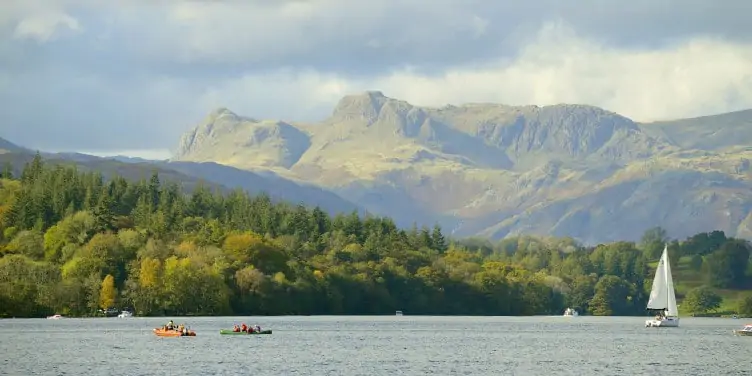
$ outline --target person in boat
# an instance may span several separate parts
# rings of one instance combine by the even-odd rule
[[[248,330],[248,326],[244,323],[242,323],[241,328],[241,332],[247,332]]]
[[[179,332],[183,333],[184,325],[182,324],[180,324],[177,329],[178,329]]]
[[[249,334],[253,334],[254,332],[254,328],[253,326],[249,326],[248,328],[248,332]]]
[[[173,320],[170,320],[166,326],[166,329],[169,330],[174,330],[175,326]]]
[[[666,316],[666,312],[665,310],[663,311],[659,311],[657,317],[656,315],[656,320],[659,321],[665,320]]]
[[[254,326],[254,330],[258,333],[262,332],[261,331],[261,328],[258,324]]]
[[[236,323],[233,328],[233,332],[240,332],[240,328]]]

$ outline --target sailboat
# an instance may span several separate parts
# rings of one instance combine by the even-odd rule
[[[659,310],[660,314],[654,319],[646,320],[645,327],[679,327],[678,307],[677,307],[674,287],[669,260],[667,244],[664,249],[656,270],[648,303],[646,309],[653,310]]]

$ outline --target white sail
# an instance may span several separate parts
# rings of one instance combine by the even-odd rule
[[[663,310],[668,308],[668,302],[665,269],[665,257],[668,255],[665,248],[657,266],[647,307],[648,309]]]
[[[677,317],[678,313],[673,282],[669,260],[667,246],[666,245],[658,264],[652,286],[647,308],[657,310],[666,310],[666,316],[671,317]]]
[[[664,258],[665,270],[666,288],[668,300],[666,316],[669,317],[678,317],[678,309],[676,301],[675,291],[674,286],[668,254],[667,247],[664,250]]]

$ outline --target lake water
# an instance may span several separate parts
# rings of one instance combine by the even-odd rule
[[[197,332],[197,337],[158,338],[150,330],[166,323],[171,318],[25,319],[0,320],[0,375],[129,375],[518,375],[544,376],[561,375],[752,375],[749,359],[752,352],[752,337],[734,337],[731,332],[747,321],[715,318],[682,318],[680,328],[644,328],[644,317],[423,317],[407,316],[341,317],[330,316],[310,317],[177,318],[176,323],[184,322]],[[218,330],[242,322],[273,330],[275,334],[262,336],[220,336]]]

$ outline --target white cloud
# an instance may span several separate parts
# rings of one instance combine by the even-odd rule
[[[239,113],[254,117],[269,117],[280,118],[284,120],[311,120],[316,117],[329,113],[340,98],[353,90],[358,90],[355,84],[346,79],[333,74],[323,74],[312,70],[302,71],[281,70],[274,73],[259,75],[247,75],[237,79],[230,79],[209,87],[199,98],[199,106],[207,110],[219,107],[227,107]]]
[[[50,13],[48,14],[40,14],[25,18],[19,22],[14,31],[14,37],[21,39],[25,38],[34,39],[40,42],[47,42],[55,37],[58,32],[62,29],[66,29],[77,32],[82,31],[77,19],[63,13]]]
[[[577,37],[572,30],[560,25],[548,25],[541,31],[537,40],[524,48],[518,58],[508,62],[499,62],[493,67],[482,69],[454,69],[437,78],[399,72],[370,83],[370,87],[382,89],[390,94],[419,104],[436,105],[474,101],[545,105],[565,102],[597,105],[641,121],[670,118],[698,116],[752,107],[752,44],[731,43],[709,38],[697,38],[670,48],[658,50],[636,49],[616,49]]]
[[[10,32],[13,38],[20,39],[30,39],[42,43],[56,39],[62,32],[82,32],[82,27],[79,20],[69,14],[65,9],[68,1],[22,0],[5,0],[0,18],[0,39],[3,35],[3,30]]]
[[[709,38],[699,38],[661,50],[637,49],[616,49],[579,37],[569,28],[560,24],[549,24],[542,29],[535,40],[524,48],[516,59],[499,61],[488,66],[456,68],[437,76],[427,76],[405,70],[374,78],[360,80],[311,72],[279,72],[273,75],[248,75],[236,80],[229,80],[213,88],[203,99],[202,103],[216,105],[223,104],[251,116],[266,115],[294,120],[304,116],[310,111],[320,109],[317,116],[329,111],[344,94],[365,90],[382,90],[386,95],[409,101],[417,105],[438,106],[471,102],[495,102],[515,105],[573,103],[596,105],[640,121],[697,116],[748,108],[752,108],[752,45],[726,42]]]

